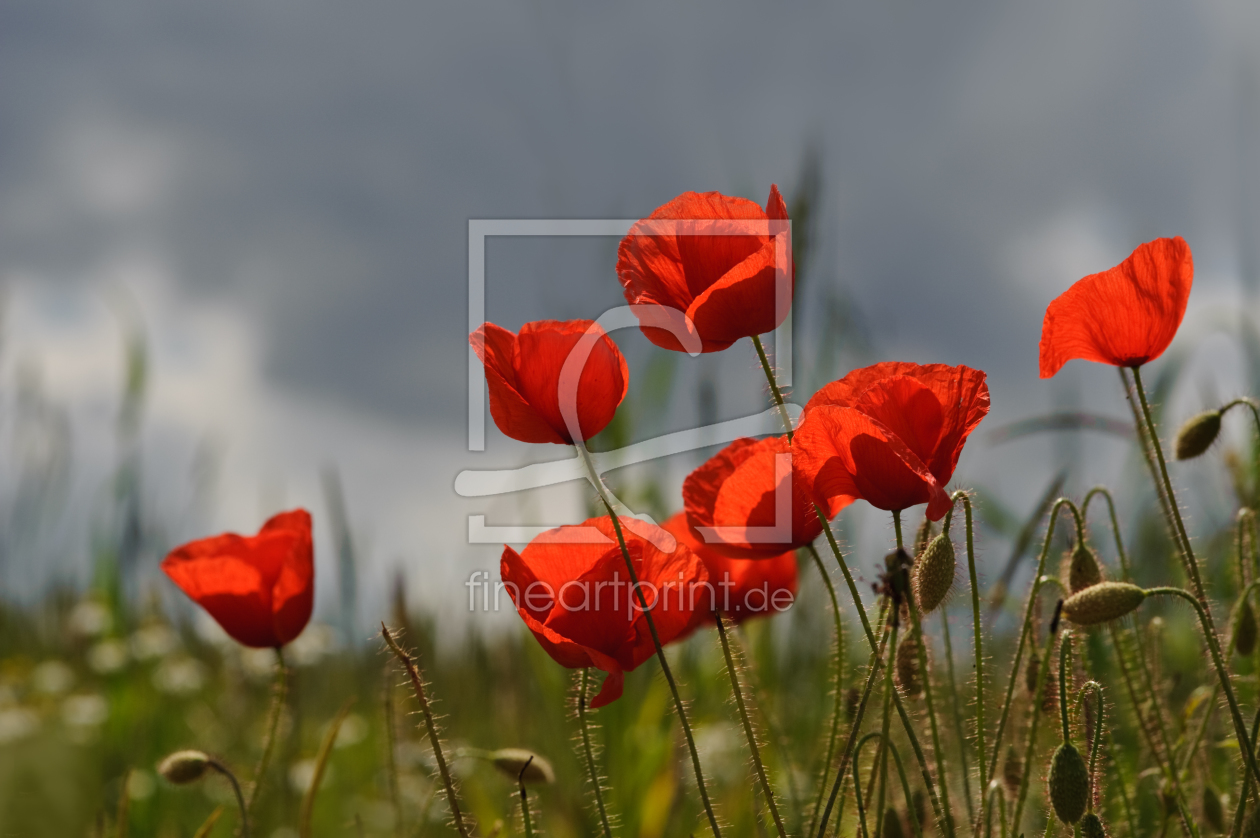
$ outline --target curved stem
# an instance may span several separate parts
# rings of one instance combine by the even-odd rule
[[[526,771],[535,757],[531,755],[522,767],[518,775],[518,785],[521,801],[521,805],[523,824],[523,829],[525,838],[533,838],[533,833],[530,810],[526,789],[523,778]]]
[[[893,742],[885,740],[881,743],[892,755],[901,783],[906,806],[908,810],[913,831],[916,836],[922,836],[922,830],[915,812],[912,796],[902,761],[898,750]],[[858,770],[861,751],[866,742],[872,739],[879,738],[883,741],[883,734],[879,732],[869,732],[858,742],[852,767],[855,785],[859,785],[858,780]]]
[[[1068,661],[1071,656],[1071,646],[1072,636],[1071,632],[1065,632],[1060,643],[1059,652],[1058,679],[1058,702],[1060,711],[1063,739],[1064,744],[1069,744],[1071,737],[1069,719],[1066,683],[1066,672],[1068,665]]]
[[[1234,721],[1235,733],[1245,754],[1245,760],[1251,775],[1260,781],[1260,769],[1246,729],[1232,684],[1224,664],[1218,644],[1209,642],[1209,650]],[[1192,604],[1200,621],[1203,631],[1210,638],[1214,637],[1207,611],[1196,597],[1184,589],[1173,587],[1157,587],[1146,590],[1147,596],[1163,595],[1179,597]]]
[[[262,784],[273,754],[278,732],[279,723],[287,697],[288,683],[288,672],[281,647],[275,647],[277,673],[272,702],[269,711],[263,749],[254,773],[254,778],[246,804],[246,812],[252,811],[260,792]]]
[[[1104,725],[1104,709],[1102,687],[1098,682],[1092,680],[1084,684],[1078,692],[1077,706],[1083,709],[1083,703],[1086,691],[1092,692],[1095,697],[1097,708],[1097,716],[1094,722],[1093,738],[1091,742],[1088,769],[1090,780],[1089,810],[1092,811],[1094,806],[1094,791],[1096,762]]]
[[[728,641],[725,620],[722,614],[717,613],[715,621],[731,683],[731,687],[748,744],[756,773],[777,831],[780,838],[786,838],[786,832],[776,804],[773,790],[768,780],[746,706],[738,675],[738,669]]]
[[[1129,581],[1131,577],[1130,565],[1123,543],[1114,500],[1109,490],[1105,487],[1100,485],[1090,489],[1085,496],[1081,505],[1082,518],[1087,521],[1089,505],[1094,497],[1100,495],[1106,498],[1113,536],[1116,545],[1118,560],[1121,567],[1123,581]]]
[[[228,769],[225,765],[214,759],[210,759],[207,764],[212,768],[227,778],[231,785],[240,811],[242,838],[249,838],[250,834],[248,812],[245,800],[239,783],[233,772]]]
[[[831,763],[834,758],[843,708],[843,676],[844,662],[843,629],[841,615],[835,588],[816,549],[810,543],[807,550],[822,578],[830,599],[834,623],[835,637],[835,668],[832,716],[826,754],[823,764],[823,772],[815,800],[807,835],[813,835],[821,812],[822,800],[826,792]]]
[[[612,832],[604,802],[601,782],[594,755],[587,717],[587,704],[589,667],[583,667],[581,671],[578,701],[578,713],[584,754],[604,837],[612,838]]]
[[[1025,644],[1031,630],[1034,607],[1043,581],[1044,570],[1059,512],[1066,506],[1073,514],[1076,522],[1078,535],[1083,531],[1083,523],[1080,514],[1073,502],[1067,498],[1059,498],[1053,505],[1049,514],[1049,523],[1040,553],[1025,611],[1023,622],[996,732],[993,739],[992,750],[988,768],[988,777],[996,776],[998,758],[1001,751],[1001,744],[1011,708]]]

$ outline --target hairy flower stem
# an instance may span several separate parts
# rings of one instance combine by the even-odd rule
[[[462,838],[469,838],[469,829],[461,812],[459,801],[451,774],[443,752],[436,724],[431,711],[424,685],[423,678],[413,657],[401,648],[383,622],[381,623],[382,635],[387,645],[399,660],[408,674],[421,709],[428,737],[432,748],[454,823]]]
[[[251,812],[257,800],[275,748],[279,725],[287,697],[288,685],[288,672],[281,648],[276,646],[276,678],[268,718],[262,753],[254,771],[254,777],[246,803],[246,813]]]
[[[1115,785],[1119,789],[1121,800],[1129,830],[1128,835],[1133,836],[1138,836],[1137,822],[1128,791],[1128,787],[1121,770],[1114,736],[1108,736],[1112,773],[1115,779]]]
[[[955,824],[951,806],[944,757],[944,750],[941,745],[937,715],[935,707],[931,673],[929,669],[926,651],[926,638],[923,631],[920,614],[915,603],[911,601],[908,608],[917,641],[917,657],[922,679],[924,703],[928,717],[937,775],[940,780],[940,795],[944,816],[945,834],[952,837],[955,833]],[[893,511],[893,516],[898,550],[903,549],[900,511]]]
[[[658,632],[626,543],[621,523],[609,493],[593,463],[589,452],[580,440],[575,445],[587,470],[589,478],[610,517],[633,590],[650,633],[661,669],[668,684],[687,744],[699,793],[712,831],[716,838],[720,838],[721,832],[709,796],[694,738],[678,688],[665,654]]]
[[[530,756],[522,767],[518,775],[518,785],[521,802],[523,829],[525,838],[534,838],[532,826],[530,808],[526,788],[523,778],[530,765],[533,761],[534,757]]]
[[[583,751],[601,825],[605,838],[612,838],[612,832],[604,802],[601,782],[594,755],[590,734],[587,715],[587,704],[589,667],[583,667],[581,671],[577,704]]]
[[[1230,833],[1232,838],[1236,838],[1240,835],[1243,822],[1245,817],[1248,798],[1251,790],[1251,778],[1249,774],[1244,774],[1242,790],[1239,795],[1238,804]],[[1252,730],[1253,742],[1260,734],[1260,710],[1258,710],[1253,721]]]
[[[778,834],[780,838],[786,838],[786,832],[775,801],[774,793],[767,776],[745,702],[739,678],[739,671],[727,637],[727,630],[724,616],[719,613],[714,616],[731,684],[732,690],[751,755],[756,774]]]
[[[826,791],[831,764],[835,754],[843,708],[844,663],[845,663],[842,620],[835,588],[817,551],[811,543],[806,548],[822,578],[830,599],[834,623],[835,637],[835,663],[832,716],[822,775],[815,800],[807,835],[813,835],[821,811],[822,801]]]
[[[954,506],[960,499],[963,505],[972,607],[974,665],[975,669],[975,690],[976,736],[979,772],[980,790],[987,789],[990,773],[986,764],[985,695],[985,668],[982,637],[983,631],[980,595],[975,558],[973,512],[970,497],[960,489],[951,496],[951,506],[946,515],[943,531],[948,534]],[[950,685],[955,684],[951,660]],[[964,755],[963,762],[964,779],[966,779],[966,760]],[[970,794],[968,790],[968,806],[971,813]],[[945,638],[948,645],[948,628],[945,628]],[[965,741],[960,728],[960,736]]]
[[[215,759],[209,759],[206,764],[211,768],[226,777],[232,787],[240,814],[240,827],[243,838],[250,838],[248,813],[240,785],[234,774],[227,766]]]
[[[894,743],[886,741],[886,750],[891,754],[898,773],[906,806],[914,835],[922,838],[922,828],[916,813],[906,773],[899,752]],[[884,737],[882,733],[876,732],[871,732],[862,737],[858,743],[852,765],[855,788],[860,787],[859,776],[859,766],[861,751],[866,742],[872,739]],[[863,831],[865,832],[864,815],[859,798],[859,813],[863,821]],[[877,836],[882,829],[882,816],[880,820],[881,826],[877,827]],[[882,809],[878,811],[882,814]]]
[[[852,757],[867,705],[881,666],[888,665],[883,659],[892,628],[886,624],[880,642],[872,652],[869,660],[867,680],[850,727],[845,746],[833,785],[817,831],[818,838],[825,838],[827,824],[846,775],[849,762]],[[855,793],[860,799],[861,793],[860,789],[855,789]]]
[[[898,637],[898,622],[895,611],[891,618],[892,628],[889,645],[889,664],[885,671],[884,688],[884,700],[881,731],[881,744],[877,757],[876,771],[872,775],[871,782],[876,784],[877,791],[876,804],[873,811],[877,814],[876,838],[880,838],[882,831],[887,769],[887,748],[890,725],[891,698],[895,689],[893,681],[894,667],[892,663],[895,659]],[[869,802],[870,796],[869,789],[866,797]]]
[[[1031,633],[1034,608],[1042,585],[1045,566],[1059,513],[1065,506],[1072,512],[1076,521],[1078,534],[1082,531],[1083,527],[1079,513],[1072,501],[1066,498],[1058,498],[1049,512],[1049,522],[1030,590],[1023,621],[996,731],[994,736],[987,776],[996,776],[998,758],[1001,752],[1001,745],[1012,705],[1016,683],[1021,673],[1020,665],[1025,645]]]
[[[1212,655],[1214,665],[1217,671],[1221,687],[1225,694],[1235,728],[1235,734],[1244,752],[1245,761],[1252,777],[1260,781],[1260,768],[1237,701],[1230,678],[1223,661],[1219,644],[1209,642],[1209,651]],[[1204,634],[1213,640],[1215,636],[1207,610],[1195,596],[1181,588],[1169,587],[1157,587],[1146,590],[1147,596],[1164,595],[1179,597],[1192,604],[1200,621]]]
[[[943,607],[940,613],[945,657],[947,668],[946,672],[949,696],[955,728],[959,742],[959,763],[962,776],[964,796],[967,807],[969,822],[975,823],[976,813],[973,805],[967,756],[967,735],[959,700],[947,612]],[[981,759],[981,766],[985,765]]]
[[[1054,650],[1061,606],[1060,602],[1050,626],[1038,673],[1036,694],[1033,698],[1030,710],[1029,730],[1023,757],[1023,771],[1010,828],[1011,834],[1021,834],[1020,821],[1026,799],[1030,776],[1033,772],[1032,768],[1037,740],[1038,726],[1049,680],[1049,672]]]
[[[876,649],[878,644],[854,580],[824,511],[815,501],[814,509],[830,547],[840,567],[861,622],[865,636],[871,649]],[[899,694],[894,690],[893,700],[907,737],[915,753],[937,821],[942,823],[943,815],[940,799],[924,751]],[[793,437],[792,425],[784,401],[773,372],[758,336],[754,336],[753,340],[761,361],[762,367],[776,405],[780,410],[789,444]]]

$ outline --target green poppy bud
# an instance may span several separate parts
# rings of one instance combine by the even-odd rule
[[[906,635],[900,642],[896,651],[895,664],[895,675],[898,684],[908,697],[916,698],[924,691],[920,676],[920,669],[918,656],[920,640],[917,634],[910,633]]]
[[[1056,750],[1052,760],[1048,783],[1050,800],[1057,817],[1066,824],[1072,825],[1080,821],[1086,810],[1089,802],[1090,778],[1085,761],[1077,748],[1070,743],[1064,743]]]
[[[1175,443],[1175,455],[1178,460],[1185,460],[1198,457],[1209,448],[1219,435],[1222,415],[1218,409],[1201,413],[1187,420],[1178,432]]]
[[[1079,543],[1070,555],[1068,575],[1069,589],[1072,593],[1077,593],[1084,589],[1102,582],[1104,578],[1100,562],[1095,552],[1087,544]]]
[[[929,613],[935,610],[944,600],[954,584],[956,568],[956,555],[951,539],[943,533],[931,540],[914,567],[914,576],[913,580],[915,600],[923,614]]]
[[[157,768],[158,773],[171,783],[181,785],[194,782],[202,778],[210,766],[210,757],[203,752],[195,750],[182,750],[171,754],[161,761]]]
[[[517,748],[505,748],[491,752],[489,758],[500,771],[515,781],[519,779],[524,783],[533,785],[553,783],[555,778],[553,768],[547,760],[531,751]]]
[[[1083,838],[1107,838],[1107,834],[1104,826],[1098,815],[1092,812],[1088,812],[1082,819],[1080,823],[1080,830]]]
[[[1146,597],[1146,591],[1135,585],[1122,582],[1101,582],[1074,594],[1064,601],[1062,608],[1063,616],[1077,625],[1090,626],[1109,622],[1127,615],[1136,609]]]

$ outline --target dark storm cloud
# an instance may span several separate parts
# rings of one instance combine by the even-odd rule
[[[1044,304],[1075,277],[1034,288],[1017,276],[1011,246],[1065,213],[1095,212],[1116,262],[1139,240],[1181,232],[1195,244],[1198,264],[1227,273],[1244,258],[1234,244],[1256,179],[1255,14],[1240,4],[1063,3],[869,4],[718,11],[718,7],[570,8],[545,2],[509,6],[263,2],[191,3],[40,0],[0,8],[0,268],[71,281],[121,248],[151,248],[172,262],[188,296],[235,300],[260,322],[272,381],[411,420],[456,424],[463,419],[466,221],[471,217],[618,217],[644,214],[683,189],[721,189],[763,201],[771,181],[791,187],[808,143],[821,151],[826,190],[811,294],[842,284],[864,309],[880,346],[900,354],[985,367],[995,376],[995,396],[1035,393],[1035,346]],[[620,299],[612,269],[615,244],[504,242],[490,248],[490,312],[510,325],[541,316],[592,316]],[[163,172],[161,184],[131,200],[110,186],[109,169],[122,164]],[[77,181],[104,177],[95,193]]]

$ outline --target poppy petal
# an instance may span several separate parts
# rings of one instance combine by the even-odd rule
[[[484,365],[489,394],[491,416],[497,427],[510,437],[526,443],[566,443],[565,438],[552,428],[518,390],[514,362],[516,355],[516,335],[492,323],[485,323],[469,336],[470,343]]]
[[[1183,318],[1193,280],[1193,258],[1189,247],[1182,237],[1162,238],[1140,245],[1122,263],[1106,271],[1082,278],[1050,304],[1045,315],[1039,351],[1040,378],[1050,378],[1069,360],[1078,358],[1123,367],[1137,367],[1159,357],[1172,341]]]

